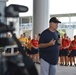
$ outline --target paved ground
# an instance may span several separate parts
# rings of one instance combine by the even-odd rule
[[[74,66],[70,67],[72,66],[57,66],[57,75],[76,75],[76,67]],[[41,65],[37,64],[36,65],[38,72],[39,74],[40,72],[40,66]]]

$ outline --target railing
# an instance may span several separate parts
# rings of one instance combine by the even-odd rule
[[[58,29],[76,29],[76,22],[70,22],[72,23],[66,22],[64,22],[58,25]]]

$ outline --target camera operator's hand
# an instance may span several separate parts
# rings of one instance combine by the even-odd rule
[[[51,46],[55,45],[56,40],[52,39],[49,43],[49,46]]]

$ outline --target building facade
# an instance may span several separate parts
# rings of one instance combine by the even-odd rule
[[[73,14],[62,14],[50,15],[50,17],[57,17],[62,23],[61,22],[58,26],[58,30],[61,30],[65,32],[65,34],[66,32],[68,36],[72,39],[73,39],[73,36],[76,35],[75,31],[76,33],[76,23],[75,19],[76,21],[75,17],[76,19],[76,14],[72,13]],[[32,35],[33,29],[33,27],[32,16],[27,16],[29,17],[24,16],[26,17],[20,17],[19,23],[20,21],[19,26],[20,30],[19,28],[20,32],[21,33],[25,32],[27,35],[27,36],[30,35]],[[70,15],[70,16],[69,17],[69,15]],[[64,18],[64,19],[63,20],[63,18]],[[66,18],[67,18],[67,19],[66,20]],[[48,27],[48,26],[47,25],[47,27]]]

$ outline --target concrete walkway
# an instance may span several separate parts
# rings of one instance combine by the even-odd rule
[[[59,66],[58,64],[57,69],[57,75],[76,75],[76,67],[74,66]],[[40,65],[38,64],[36,64],[36,67],[38,71],[39,74],[40,72]]]
[[[57,75],[76,75],[76,67],[74,66],[75,67],[67,66],[58,66],[57,69]]]

